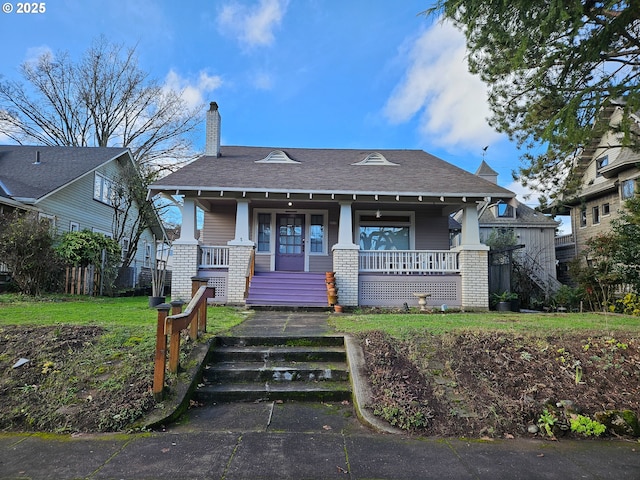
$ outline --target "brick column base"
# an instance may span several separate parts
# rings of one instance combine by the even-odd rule
[[[227,293],[227,303],[235,305],[245,305],[246,276],[253,246],[249,245],[229,245],[229,263]]]
[[[199,245],[196,243],[180,243],[174,242],[173,247],[173,266],[171,284],[171,296],[172,300],[178,300],[189,301],[191,298],[191,278],[198,274],[198,255]]]
[[[334,247],[333,252],[333,268],[335,272],[336,282],[336,286],[338,290],[338,303],[343,306],[357,306],[359,298],[358,293],[359,284],[358,281],[359,255],[359,250],[356,248],[343,249]]]
[[[488,248],[478,249],[466,247],[459,247],[459,264],[461,275],[461,285],[462,309],[465,311],[487,311],[489,307],[488,257]]]

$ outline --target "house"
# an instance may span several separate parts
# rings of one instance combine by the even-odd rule
[[[514,193],[420,150],[332,149],[232,146],[220,146],[221,122],[217,104],[212,101],[207,117],[205,155],[151,185],[149,193],[183,197],[181,236],[173,242],[174,254],[172,296],[186,299],[191,296],[191,277],[207,277],[209,284],[216,287],[216,301],[232,304],[265,305],[327,305],[324,272],[335,272],[339,304],[346,306],[388,306],[417,305],[416,293],[427,293],[429,304],[482,310],[488,308],[487,271],[487,247],[480,242],[478,224],[478,202],[510,200]],[[450,249],[449,216],[461,209],[461,243],[454,249]],[[325,298],[309,299],[301,290],[307,282],[319,282]],[[196,209],[204,211],[204,222],[200,238],[196,239]]]
[[[129,150],[124,148],[71,147],[61,146],[31,146],[5,145],[0,147],[0,214],[18,209],[37,212],[40,217],[49,220],[56,233],[61,234],[71,231],[90,230],[114,238],[115,211],[113,190],[121,176],[127,174],[127,167],[133,165],[133,159]],[[123,286],[130,287],[138,283],[140,274],[152,265],[156,249],[154,237],[165,238],[159,219],[152,230],[146,229],[139,242],[136,255]],[[125,235],[121,240],[123,253],[131,248],[129,235]],[[137,210],[134,205],[134,214],[124,221],[128,229],[137,217]]]
[[[586,248],[588,239],[596,235],[610,231],[612,221],[619,218],[625,201],[638,193],[638,180],[640,176],[640,153],[623,144],[623,134],[615,130],[623,116],[624,103],[620,101],[611,101],[601,112],[594,128],[602,129],[602,134],[597,136],[591,144],[585,147],[575,162],[573,172],[579,181],[577,192],[562,198],[552,207],[555,213],[570,215],[572,233],[556,238],[556,249],[559,262],[560,275],[566,276],[569,260],[581,256],[581,252]],[[640,125],[640,118],[636,115],[631,115],[632,131],[637,132]]]
[[[557,290],[561,284],[557,281],[556,270],[555,237],[559,222],[513,198],[507,202],[501,201],[481,202],[478,206],[479,214],[480,241],[485,244],[495,232],[512,234],[516,243],[521,246],[515,254],[522,266],[528,270],[531,279],[543,292],[550,293]],[[498,174],[483,159],[475,174],[497,185]],[[503,291],[510,289],[507,284],[494,289]]]

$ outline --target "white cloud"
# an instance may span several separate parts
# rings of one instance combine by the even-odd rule
[[[43,45],[41,46],[28,48],[26,52],[25,59],[25,63],[36,64],[43,55],[47,55],[53,60],[54,56],[53,50],[47,45]]]
[[[391,123],[404,123],[419,115],[419,131],[430,144],[475,150],[498,139],[499,135],[488,124],[486,120],[489,114],[486,86],[479,78],[468,72],[464,35],[448,23],[437,24],[425,31],[410,45],[406,60],[407,64],[404,77],[396,87],[385,105],[384,113]]]
[[[213,76],[209,75],[205,72],[200,72],[198,78],[194,81],[181,77],[175,70],[170,70],[165,79],[164,88],[180,93],[188,108],[194,108],[203,104],[205,96],[220,87],[223,82],[221,76]]]
[[[243,5],[235,2],[226,4],[220,9],[217,20],[222,33],[236,37],[239,42],[247,47],[264,46],[272,45],[274,38],[274,29],[280,24],[288,6],[288,0],[259,0],[258,6]]]

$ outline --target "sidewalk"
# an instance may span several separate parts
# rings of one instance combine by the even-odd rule
[[[428,479],[640,479],[640,443],[620,441],[581,441],[507,440],[491,441],[421,438],[375,432],[357,420],[353,404],[336,403],[265,403],[224,404],[191,409],[179,422],[153,433],[84,435],[73,436],[0,434],[0,479],[225,479]],[[254,335],[270,329],[291,335],[295,329],[302,333],[331,333],[326,326],[326,315],[266,312],[256,314],[252,320],[238,327],[236,334]]]

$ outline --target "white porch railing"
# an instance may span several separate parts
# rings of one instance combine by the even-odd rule
[[[575,242],[575,238],[572,232],[571,234],[567,234],[559,236],[556,236],[554,240],[555,241],[555,245],[556,247],[568,245],[573,245]]]
[[[200,251],[199,268],[228,268],[229,264],[229,248],[226,246],[201,246]]]
[[[458,252],[446,251],[436,251],[398,250],[380,251],[368,250],[359,252],[359,272],[379,272],[391,274],[445,274],[460,273],[458,262]]]

